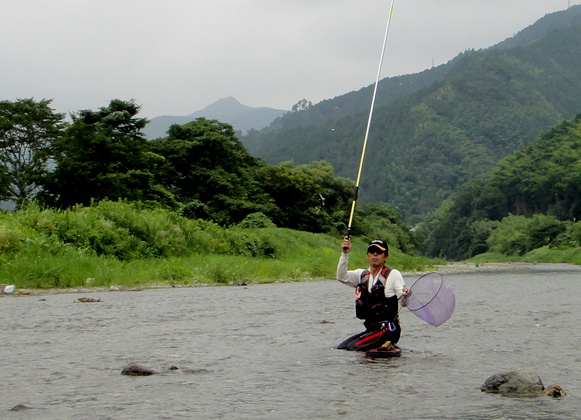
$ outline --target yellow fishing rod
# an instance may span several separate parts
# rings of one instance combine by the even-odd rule
[[[358,195],[362,170],[370,129],[373,113],[381,71],[384,59],[387,42],[394,6],[394,0],[392,0],[391,3],[388,16],[383,44],[379,64],[379,66],[373,92],[369,115],[366,129],[364,139],[362,151],[356,181],[356,185],[354,198],[352,202],[351,210],[349,218],[346,237],[350,238],[351,229]]]

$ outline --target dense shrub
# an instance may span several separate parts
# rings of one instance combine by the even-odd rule
[[[244,228],[252,229],[253,228],[263,228],[276,227],[276,226],[269,217],[265,215],[261,212],[257,212],[247,215],[243,221],[238,224],[239,227]]]
[[[15,249],[19,243],[19,235],[15,231],[4,225],[0,225],[0,253],[5,253]]]
[[[503,219],[492,232],[488,238],[487,243],[491,252],[497,252],[507,255],[517,255],[521,256],[530,251],[546,246],[557,246],[566,242],[574,235],[574,231],[568,228],[569,222],[558,221],[555,217],[538,214],[528,218],[524,216],[517,216],[511,215]]]

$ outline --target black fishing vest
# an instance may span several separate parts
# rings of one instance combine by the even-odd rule
[[[369,328],[375,324],[379,324],[385,322],[397,323],[398,307],[398,299],[396,295],[388,298],[385,297],[385,285],[391,269],[384,267],[381,271],[378,282],[371,287],[371,293],[369,290],[369,283],[371,276],[369,270],[364,271],[361,276],[361,280],[368,278],[356,287],[362,292],[360,298],[356,300],[356,316],[360,319],[365,319],[364,325]]]

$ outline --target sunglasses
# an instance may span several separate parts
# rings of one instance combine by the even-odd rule
[[[384,254],[384,251],[377,247],[370,247],[369,249],[368,247],[367,253],[372,254]]]

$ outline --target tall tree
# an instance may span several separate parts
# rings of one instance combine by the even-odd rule
[[[172,197],[155,183],[152,169],[164,159],[151,152],[142,131],[147,123],[147,119],[137,117],[140,107],[133,101],[124,101],[114,98],[107,107],[102,107],[97,111],[83,110],[72,116],[73,122],[56,146],[55,154],[56,168],[47,178],[43,197],[48,204],[64,207],[68,207],[78,204],[89,205],[91,201],[126,199],[133,201],[154,201],[172,204]]]
[[[250,155],[236,136],[231,125],[212,120],[200,118],[182,126],[175,124],[170,127],[167,138],[154,140],[149,143],[153,152],[164,157],[164,162],[157,172],[157,180],[174,194],[186,207],[185,214],[191,217],[208,218],[222,224],[229,224],[241,221],[247,214],[259,211],[265,211],[266,200],[257,196],[258,186],[253,177],[253,172],[260,163],[257,159]]]
[[[346,219],[337,216],[337,212],[344,212],[353,193],[352,181],[335,177],[332,166],[326,162],[316,162],[295,167],[289,162],[274,166],[268,165],[252,156],[236,136],[231,125],[201,118],[182,126],[173,125],[168,132],[168,137],[150,142],[152,151],[164,157],[164,163],[158,170],[158,180],[186,206],[184,213],[190,217],[207,218],[221,224],[227,225],[239,222],[251,213],[262,212],[278,226],[310,231],[329,231],[339,222],[335,219]]]
[[[48,165],[51,154],[52,145],[62,137],[64,114],[55,113],[50,107],[52,100],[46,100],[36,101],[31,97],[30,99],[19,99],[13,102],[7,101],[0,101],[0,199],[15,202],[18,207],[32,198],[39,192],[39,184],[44,176],[48,173]]]
[[[344,226],[347,221],[347,212],[354,190],[354,183],[348,179],[335,177],[333,168],[328,162],[320,161],[294,167],[293,162],[284,162],[277,165],[264,165],[257,173],[257,179],[263,191],[268,194],[275,206],[273,211],[268,214],[278,226],[314,232],[328,232],[334,229],[345,230]]]

